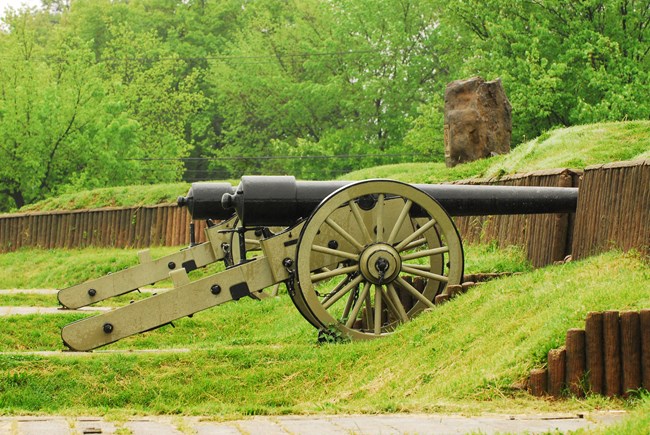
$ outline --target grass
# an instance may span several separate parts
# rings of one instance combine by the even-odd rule
[[[54,249],[45,250],[34,248],[22,248],[16,251],[0,254],[0,289],[27,289],[31,288],[54,289],[64,288],[138,264],[137,250],[131,249],[106,248]],[[523,251],[514,246],[499,250],[496,244],[465,247],[466,261],[465,269],[466,273],[487,272],[517,272],[531,269]],[[190,279],[197,279],[222,269],[220,264],[216,264],[190,273]],[[154,259],[176,252],[182,247],[152,247],[151,252]],[[26,302],[30,300],[41,302],[48,296],[38,295],[13,295],[11,300]],[[0,305],[16,305],[8,302],[10,296],[0,296]],[[172,287],[171,280],[167,280],[157,283],[156,287]]]
[[[64,288],[138,264],[137,250],[112,248],[56,249],[45,250],[29,248],[23,248],[13,252],[0,254],[0,289],[25,288]],[[180,247],[152,247],[151,252],[154,259],[179,251]],[[221,265],[216,264],[204,269],[191,272],[189,277],[198,278],[219,269]],[[171,287],[171,280],[167,280],[157,283],[156,287]]]
[[[411,183],[434,183],[471,178],[498,177],[508,174],[521,173],[544,169],[559,168],[583,169],[590,165],[650,157],[650,121],[629,121],[623,122],[592,124],[552,130],[535,139],[518,146],[507,155],[498,156],[457,166],[453,168],[446,168],[443,163],[416,163],[384,166],[364,169],[347,174],[342,179],[356,180],[379,177],[395,179]]]
[[[73,210],[90,208],[109,207],[141,206],[175,202],[178,196],[186,194],[189,188],[189,183],[169,183],[167,184],[124,186],[102,188],[85,191],[64,194],[34,203],[21,208],[19,212],[36,211],[65,210]]]
[[[317,345],[315,330],[299,315],[286,294],[261,302],[246,299],[224,305],[175,322],[175,328],[166,327],[110,345],[105,349],[189,349],[189,353],[145,354],[120,354],[96,352],[92,355],[49,357],[19,353],[40,350],[61,350],[59,327],[82,316],[76,314],[0,317],[0,351],[16,353],[0,355],[0,412],[7,414],[42,413],[84,414],[141,413],[236,416],[258,414],[320,413],[451,412],[471,413],[492,412],[532,412],[622,408],[647,409],[647,396],[627,402],[596,397],[555,401],[534,398],[516,387],[531,369],[543,365],[546,351],[561,344],[568,328],[583,326],[587,311],[611,309],[635,309],[650,306],[650,295],[647,291],[650,272],[647,262],[634,254],[610,253],[582,261],[531,271],[513,252],[514,259],[492,267],[497,270],[518,266],[527,272],[482,284],[459,298],[417,318],[386,339],[362,343]],[[467,254],[490,259],[494,247],[481,247]]]

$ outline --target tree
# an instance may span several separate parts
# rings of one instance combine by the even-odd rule
[[[650,48],[649,34],[650,12],[647,1],[624,0],[607,2],[600,0],[585,0],[570,2],[555,0],[482,1],[465,0],[447,4],[443,25],[456,27],[459,34],[465,34],[466,45],[473,47],[457,77],[481,74],[489,78],[500,75],[513,106],[513,137],[515,141],[533,137],[554,126],[613,120],[650,118],[650,107],[647,103],[647,96],[650,89]]]
[[[242,29],[212,68],[212,81],[222,120],[223,143],[217,155],[285,155],[326,154],[383,155],[403,152],[402,140],[418,113],[418,107],[444,85],[448,67],[443,58],[447,37],[437,25],[439,19],[435,3],[404,0],[360,2],[339,0],[334,2],[259,2],[245,7]],[[312,177],[317,167],[301,160],[300,165],[283,165],[296,175],[303,175],[305,166]],[[252,170],[263,171],[270,169],[267,162],[245,162],[234,171]],[[355,167],[378,163],[379,157],[353,161]],[[339,167],[321,171],[321,176],[328,176]],[[321,160],[316,164],[324,170]]]
[[[185,72],[185,63],[174,53],[168,50],[154,32],[145,32],[137,34],[125,24],[120,24],[109,27],[111,37],[102,55],[105,63],[106,80],[111,84],[111,92],[122,105],[122,110],[139,125],[138,143],[134,153],[142,163],[140,172],[133,174],[132,182],[141,182],[178,181],[185,169],[181,158],[187,157],[193,145],[192,138],[188,136],[186,129],[193,116],[201,111],[205,103],[205,98],[197,86],[202,73],[198,70]]]
[[[100,178],[108,173],[115,178],[120,173],[113,167],[95,165],[95,159],[108,153],[103,146],[109,140],[108,133],[128,129],[121,121],[119,115],[107,112],[104,90],[92,54],[82,41],[57,34],[48,25],[47,13],[24,13],[16,13],[8,18],[9,32],[0,35],[0,50],[3,54],[3,61],[0,65],[0,153],[3,163],[0,167],[0,193],[9,196],[17,208],[27,203],[57,191],[62,184],[89,177]],[[119,153],[119,147],[114,147],[110,153]],[[88,173],[92,166],[98,173]]]

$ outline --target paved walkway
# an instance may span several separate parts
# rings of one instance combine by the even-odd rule
[[[39,314],[60,314],[83,313],[104,312],[112,310],[115,308],[109,307],[84,307],[72,310],[55,307],[42,307],[20,306],[0,306],[0,316],[24,315]]]
[[[621,412],[607,412],[609,413],[521,416],[489,415],[477,417],[438,415],[390,415],[294,416],[260,417],[222,422],[216,422],[206,418],[194,417],[156,417],[134,418],[124,422],[116,423],[99,418],[85,417],[74,418],[54,417],[0,417],[0,435],[25,435],[118,434],[149,435],[171,435],[194,434],[198,435],[281,434],[309,435],[368,434],[445,434],[480,433],[484,434],[509,433],[543,433],[551,431],[563,432],[602,427],[620,420],[625,414]]]
[[[84,307],[72,310],[54,306],[48,307],[16,306],[0,306],[0,317],[5,316],[20,315],[43,314],[67,314],[74,313],[105,312],[115,309],[115,307],[100,307],[94,306]],[[0,295],[27,294],[56,295],[59,291],[55,289],[0,289]],[[151,293],[153,289],[143,289],[142,292]],[[168,289],[157,289],[159,292],[165,291]]]

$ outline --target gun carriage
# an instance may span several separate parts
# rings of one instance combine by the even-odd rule
[[[187,208],[194,220],[207,220],[206,243],[191,245],[177,253],[153,261],[147,250],[139,253],[140,265],[58,291],[58,300],[66,308],[78,308],[135,290],[171,276],[174,288],[120,308],[69,324],[62,329],[63,343],[73,350],[88,351],[131,335],[157,328],[178,319],[226,302],[247,297],[262,299],[269,296],[263,290],[284,281],[292,301],[305,319],[320,331],[356,340],[382,337],[434,304],[434,298],[448,286],[461,283],[464,267],[462,243],[451,216],[550,213],[570,213],[576,210],[578,190],[573,188],[442,185],[412,185],[389,180],[368,180],[354,183],[341,181],[333,182],[297,181],[292,177],[244,177],[236,187],[226,183],[195,183],[178,204]],[[225,271],[190,282],[188,272],[218,261],[226,263]]]

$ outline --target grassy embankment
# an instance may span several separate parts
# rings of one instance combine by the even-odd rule
[[[61,326],[83,316],[74,314],[10,317],[0,318],[0,381],[0,412],[128,415],[135,413],[173,413],[235,416],[245,414],[392,412],[528,412],[628,408],[634,412],[625,425],[612,429],[613,433],[646,431],[650,420],[650,396],[639,391],[626,401],[596,397],[558,401],[536,399],[517,388],[531,368],[542,366],[547,351],[562,344],[567,328],[583,327],[587,311],[637,309],[650,307],[650,265],[633,254],[610,253],[582,261],[531,271],[517,250],[507,251],[507,258],[493,247],[468,247],[468,271],[522,270],[526,273],[484,284],[455,300],[417,318],[387,339],[366,343],[317,345],[314,331],[293,306],[287,294],[261,303],[246,299],[219,307],[176,322],[176,329],[166,327],[111,345],[106,349],[189,349],[188,353],[146,354],[97,353],[81,356],[43,356],[24,354],[28,351],[62,349],[58,333]],[[430,182],[544,168],[581,165],[565,163],[579,158],[585,165],[647,156],[650,152],[650,122],[578,127],[549,133],[547,137],[519,147],[512,154],[447,170],[433,165],[411,165],[375,168],[372,173],[355,172],[349,178],[388,177],[417,182]],[[79,252],[26,250],[0,256],[0,287],[63,287],[135,263],[135,251],[87,249]],[[55,296],[27,295],[0,300],[0,305],[55,305]],[[561,157],[563,149],[572,149],[575,157]],[[611,146],[629,137],[634,138],[623,147]],[[173,248],[159,248],[153,256],[161,255]],[[586,148],[589,161],[579,155]],[[534,162],[544,160],[544,166],[536,168]],[[561,160],[548,161],[550,155]]]
[[[543,364],[547,350],[560,346],[568,328],[583,326],[587,311],[611,309],[637,309],[650,306],[650,267],[634,254],[610,253],[583,261],[531,271],[483,284],[455,300],[417,318],[387,339],[366,343],[317,345],[314,329],[299,315],[286,294],[261,303],[247,299],[219,307],[176,322],[176,328],[167,327],[111,345],[106,349],[189,349],[189,353],[153,354],[119,354],[99,352],[91,355],[48,357],[20,353],[27,351],[60,350],[59,328],[83,315],[73,314],[0,317],[0,351],[10,353],[0,355],[0,411],[7,413],[119,413],[171,413],[225,415],[330,412],[532,412],[582,409],[647,408],[648,398],[626,402],[596,397],[558,401],[535,399],[516,387],[531,369]],[[468,254],[495,263],[491,270],[528,268],[514,250],[509,260],[500,260],[499,253],[484,247]],[[487,270],[475,264],[469,270]]]

